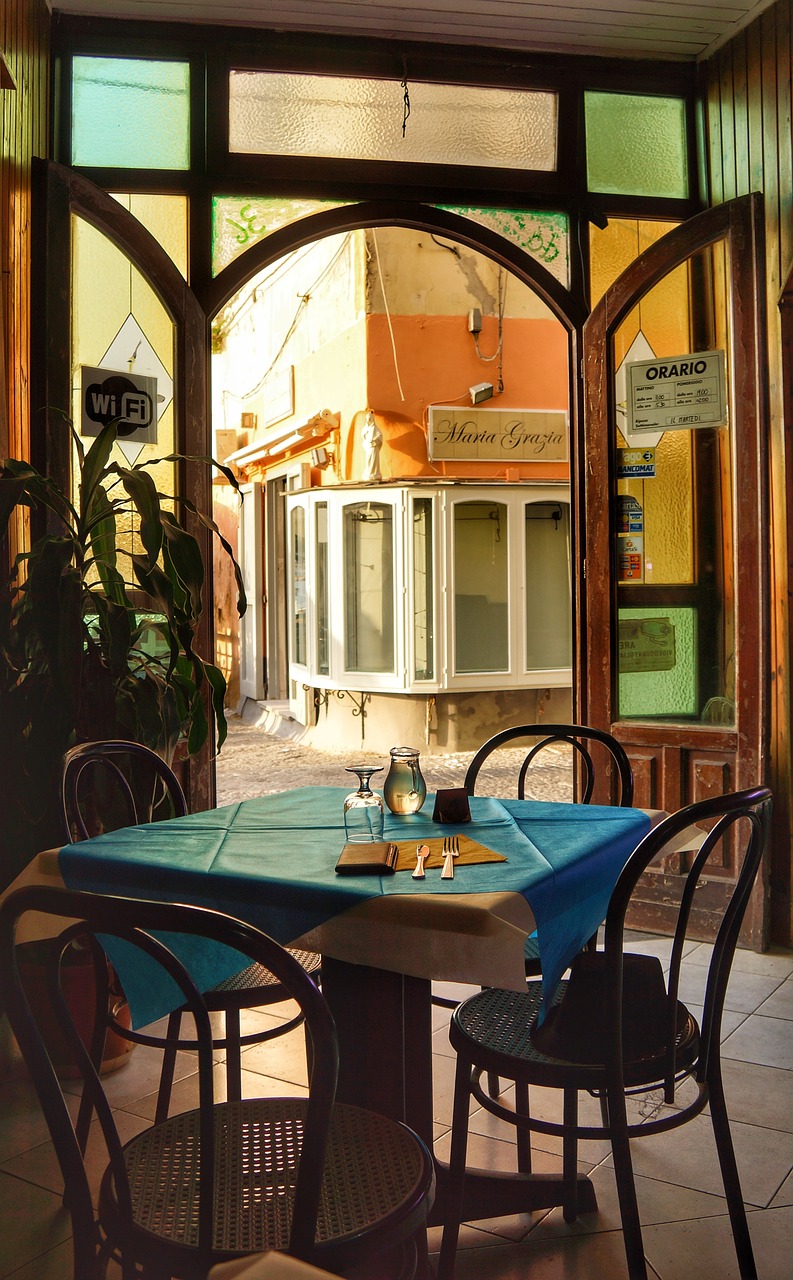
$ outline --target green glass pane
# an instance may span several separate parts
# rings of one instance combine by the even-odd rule
[[[698,714],[697,623],[697,611],[693,608],[619,608],[619,679],[618,684],[619,714],[621,718],[670,718],[691,717]]]
[[[539,262],[568,289],[570,284],[569,267],[569,219],[565,213],[439,205],[437,207],[470,219],[511,241]]]
[[[189,168],[189,65],[185,63],[92,57],[75,57],[73,63],[72,164],[88,166],[185,170]]]
[[[585,106],[588,189],[600,192],[685,199],[688,194],[685,104],[684,99],[595,92],[587,92],[585,96]]]
[[[237,257],[257,242],[298,220],[324,210],[341,207],[352,202],[305,198],[232,196],[216,196],[212,202],[212,272],[215,277]]]

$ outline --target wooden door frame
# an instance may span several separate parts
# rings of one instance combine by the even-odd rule
[[[730,790],[765,782],[768,777],[770,652],[768,521],[768,476],[764,278],[762,197],[754,193],[714,207],[677,226],[634,261],[604,294],[584,326],[585,519],[588,574],[584,600],[587,643],[579,669],[578,703],[590,724],[609,730],[628,745],[642,738],[648,746],[631,756],[637,778],[637,803],[672,810],[719,789]],[[734,728],[692,722],[620,721],[616,714],[616,660],[617,572],[611,513],[616,484],[612,425],[615,421],[615,373],[612,336],[632,308],[675,266],[720,240],[728,243],[731,286],[728,299],[732,356],[731,439],[733,475],[742,479],[734,484],[736,709]],[[749,917],[748,936],[752,944],[761,948],[767,936],[766,893],[761,885]],[[687,752],[688,773],[680,764]]]
[[[177,451],[187,456],[176,465],[178,491],[205,514],[211,510],[211,473],[206,464],[195,460],[207,454],[206,430],[209,400],[209,327],[204,311],[170,256],[139,220],[97,185],[68,167],[50,161],[34,160],[34,251],[32,261],[33,295],[37,302],[32,331],[31,459],[41,470],[68,485],[71,462],[70,443],[62,423],[72,415],[71,252],[71,214],[79,216],[108,238],[140,271],[174,323],[174,428]],[[210,732],[204,749],[185,763],[183,779],[192,811],[207,809],[215,805],[215,783],[213,717],[209,706]],[[199,544],[205,569],[204,610],[197,630],[198,650],[214,658],[212,535],[200,522],[187,515],[186,523]]]

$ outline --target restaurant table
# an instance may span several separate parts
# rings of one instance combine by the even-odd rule
[[[505,860],[458,864],[453,880],[442,880],[438,868],[415,881],[408,870],[382,876],[337,876],[333,870],[344,839],[342,814],[343,788],[302,788],[154,824],[126,828],[46,854],[15,883],[38,879],[92,891],[187,902],[220,909],[258,926],[282,942],[322,953],[322,987],[336,1020],[340,1044],[339,1099],[379,1110],[410,1125],[433,1148],[431,981],[437,979],[524,988],[523,942],[536,925],[546,993],[551,995],[567,964],[602,922],[614,883],[628,856],[653,821],[643,810],[471,797],[471,822],[462,827],[432,823],[432,796],[418,815],[386,815],[385,836],[410,853],[422,841],[457,834]],[[470,1221],[555,1205],[561,1200],[561,1175],[479,1173],[467,1176],[463,1218]],[[140,963],[127,965],[123,953],[110,951],[138,1026],[166,1012]],[[190,959],[194,979],[205,988],[241,967],[235,954],[204,946]],[[439,1163],[438,1195],[432,1221],[444,1219],[444,1167]],[[582,1177],[580,1190],[582,1210],[595,1208],[594,1188]]]

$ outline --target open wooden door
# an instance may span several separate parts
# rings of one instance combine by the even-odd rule
[[[584,491],[586,548],[579,705],[587,723],[612,731],[626,747],[636,776],[635,804],[672,811],[697,799],[766,781],[768,725],[768,537],[761,197],[747,196],[704,212],[658,239],[614,282],[594,309],[584,329],[585,407]],[[679,854],[645,876],[643,899],[633,926],[664,930],[667,901],[684,866]],[[710,937],[735,870],[728,860],[696,896],[696,924],[702,938]],[[748,917],[746,941],[759,950],[766,940],[766,891],[760,884]],[[688,358],[716,350],[725,354],[727,416],[723,424],[710,363]],[[632,386],[627,367],[646,360],[653,393]],[[630,397],[637,413],[629,418]]]
[[[32,348],[33,364],[31,448],[35,465],[68,485],[71,462],[71,444],[64,420],[80,421],[80,366],[156,377],[158,406],[153,456],[162,457],[174,452],[199,458],[209,454],[208,327],[204,312],[185,280],[187,226],[186,203],[175,197],[113,197],[71,169],[50,162],[34,161],[34,228]],[[164,490],[188,497],[201,512],[211,512],[211,472],[205,463],[188,461],[166,464],[154,475]],[[212,739],[201,753],[185,763],[182,776],[192,810],[211,808],[216,800]],[[189,528],[200,544],[205,568],[204,609],[198,641],[201,654],[213,658],[212,536],[195,520]],[[125,204],[148,199],[150,220],[161,225],[173,257]],[[183,253],[175,224],[184,221]],[[182,271],[173,259],[182,259]]]

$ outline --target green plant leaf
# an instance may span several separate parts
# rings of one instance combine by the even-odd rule
[[[202,613],[202,592],[205,574],[202,556],[196,539],[182,528],[170,514],[163,512],[163,533],[168,545],[169,560],[180,584],[189,595],[191,601],[193,618],[197,620]]]
[[[139,533],[141,541],[152,565],[159,557],[162,541],[162,511],[158,492],[151,476],[141,469],[129,469],[115,467],[139,515]]]
[[[89,519],[97,488],[101,488],[103,479],[107,473],[107,468],[111,453],[117,437],[116,424],[112,422],[105,425],[96,437],[85,454],[81,468],[80,491],[80,513],[83,524]]]

